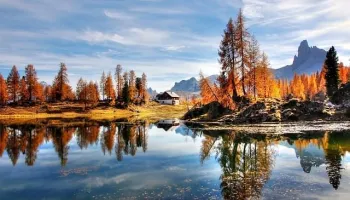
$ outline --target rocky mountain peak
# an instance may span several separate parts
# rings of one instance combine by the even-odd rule
[[[301,74],[309,74],[314,73],[321,70],[323,64],[326,56],[326,51],[322,49],[315,47],[317,46],[310,47],[307,40],[303,40],[299,45],[297,55],[294,56],[293,64],[285,66],[281,68],[274,70],[275,75],[277,78],[288,79],[290,79],[289,80],[293,78],[294,73]]]
[[[301,52],[302,54],[306,51],[310,49],[309,44],[308,46],[308,41],[307,40],[303,40],[300,44],[298,50],[298,52],[299,56]]]
[[[294,56],[293,64],[296,65],[301,64],[307,60],[308,59],[311,52],[311,49],[308,44],[307,40],[303,40],[300,44],[298,48],[298,56]]]

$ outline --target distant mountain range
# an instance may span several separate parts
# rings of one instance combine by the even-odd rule
[[[176,84],[169,90],[176,92],[199,92],[200,90],[199,84],[199,80],[198,80],[194,77],[191,78],[187,80],[183,80],[179,82],[174,83]],[[217,82],[217,79],[218,75],[212,75],[208,77],[209,79],[212,83]]]
[[[326,51],[322,49],[317,48],[316,46],[310,47],[309,46],[307,40],[305,40],[300,43],[300,45],[298,49],[298,55],[295,55],[294,58],[293,63],[290,65],[285,66],[281,68],[273,70],[276,77],[277,78],[288,79],[292,79],[295,73],[300,74],[307,74],[309,75],[318,71],[321,71],[324,61],[326,57]]]
[[[147,91],[151,98],[152,97],[153,98],[154,97],[158,94],[156,90],[153,90],[151,87],[147,89]]]
[[[276,69],[272,69],[274,73],[276,78],[292,80],[294,73],[301,74],[311,74],[321,70],[326,56],[326,51],[322,49],[317,48],[316,46],[310,47],[306,39],[299,44],[298,50],[298,54],[294,56],[293,64]],[[182,93],[186,94],[193,93],[198,93],[200,90],[199,85],[199,81],[194,77],[186,80],[181,80],[180,82],[176,82],[170,90],[176,92],[180,94]],[[208,77],[211,82],[217,82],[218,75],[212,75]]]

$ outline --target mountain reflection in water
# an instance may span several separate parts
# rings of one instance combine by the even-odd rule
[[[304,134],[286,134],[282,135],[264,134],[247,134],[243,132],[221,131],[204,131],[192,130],[182,124],[176,124],[171,127],[158,126],[144,122],[139,122],[134,124],[113,122],[89,122],[76,125],[66,124],[53,124],[47,123],[26,125],[0,125],[0,162],[8,157],[14,168],[18,163],[19,158],[23,155],[25,166],[35,166],[36,162],[41,159],[40,155],[41,147],[46,144],[51,144],[57,156],[58,164],[65,167],[70,165],[70,150],[77,147],[81,150],[80,155],[87,159],[89,151],[96,151],[97,146],[104,156],[113,156],[117,162],[123,161],[124,157],[129,156],[137,158],[140,153],[147,155],[149,147],[149,140],[156,140],[159,135],[152,135],[152,131],[161,129],[165,133],[176,134],[200,143],[200,147],[197,152],[197,159],[192,159],[187,162],[198,162],[200,168],[213,163],[220,169],[220,173],[216,175],[219,182],[211,190],[219,189],[217,193],[213,192],[204,198],[245,199],[254,199],[264,197],[277,197],[269,193],[270,189],[274,187],[279,188],[278,181],[272,180],[274,169],[279,156],[279,149],[285,148],[295,150],[294,156],[301,162],[298,171],[307,174],[312,173],[314,169],[324,166],[330,184],[336,190],[340,187],[342,175],[346,170],[344,162],[347,153],[350,149],[350,131],[326,132],[308,132]],[[84,167],[75,170],[62,168],[60,172],[62,177],[66,177],[71,173],[77,173],[88,174],[93,168]],[[182,192],[194,192],[194,188],[198,189],[196,193],[201,193],[200,187],[201,183],[192,183],[193,178],[185,183],[191,183],[191,189]],[[162,162],[157,160],[147,157],[150,162]],[[168,140],[168,145],[172,146],[172,141]],[[131,161],[130,170],[134,165]],[[147,166],[143,160],[146,171]],[[5,191],[0,190],[0,195]],[[171,197],[168,193],[166,198]],[[153,149],[158,148],[153,145]],[[191,195],[186,197],[195,197]]]

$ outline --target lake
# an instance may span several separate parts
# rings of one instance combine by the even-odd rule
[[[349,199],[350,173],[349,167],[350,161],[350,131],[309,131],[302,134],[271,134],[236,132],[228,130],[205,131],[193,130],[182,124],[149,124],[145,122],[130,123],[126,121],[116,122],[94,122],[82,120],[78,123],[53,120],[44,122],[0,125],[0,199],[154,199],[318,199]]]

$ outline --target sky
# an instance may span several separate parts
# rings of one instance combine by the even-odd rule
[[[350,16],[347,11],[350,6],[350,0],[83,0],[0,0],[0,71],[6,78],[12,66],[16,65],[22,75],[26,65],[31,63],[35,66],[40,81],[44,81],[51,84],[61,62],[67,64],[70,83],[74,88],[79,78],[98,81],[103,71],[113,73],[117,64],[121,64],[124,70],[134,70],[139,77],[144,72],[148,77],[148,85],[159,92],[170,89],[176,82],[193,77],[197,77],[200,71],[207,75],[217,74],[219,70],[218,56],[217,52],[225,25],[230,17],[235,18],[239,9],[243,9],[248,30],[256,37],[259,42],[261,50],[267,53],[272,68],[279,68],[291,63],[301,41],[307,39],[310,46],[315,46],[327,50],[333,45],[337,49],[340,60],[348,65],[350,56]]]

